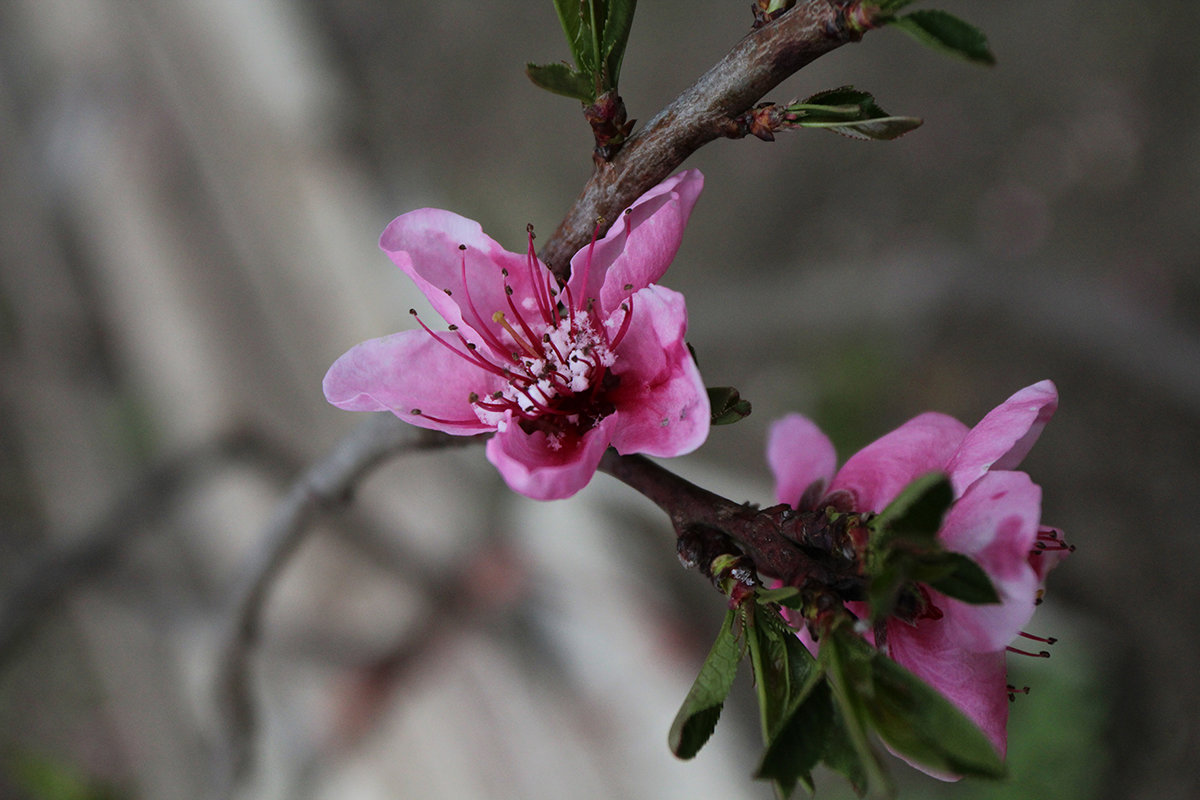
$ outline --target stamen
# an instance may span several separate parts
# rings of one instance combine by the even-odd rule
[[[553,324],[553,296],[548,285],[549,275],[540,274],[537,268],[538,262],[533,242],[535,237],[533,224],[529,222],[527,226],[528,242],[528,248],[526,261],[529,272],[530,284],[540,313],[544,321],[548,324]]]
[[[1055,644],[1058,640],[1054,637],[1039,637],[1022,631],[1018,634],[1022,637],[1050,645]]]
[[[625,336],[629,328],[632,317],[632,313],[633,295],[631,295],[620,306],[625,313],[622,323],[614,339],[609,342],[609,350],[615,350],[619,345]]]
[[[1043,650],[1036,653],[1025,651],[1009,646],[1004,648],[1009,652],[1019,655],[1037,658],[1050,658],[1051,656],[1050,651]]]
[[[459,249],[463,252],[461,264],[461,277],[469,311],[474,317],[474,327],[480,334],[488,345],[502,360],[506,360],[508,356],[508,350],[488,328],[473,302],[469,289],[467,278],[465,255],[466,246],[460,244]]]
[[[598,217],[593,232],[584,266],[581,285],[582,291],[580,301],[581,301],[580,310],[583,308],[583,300],[587,293],[592,259],[595,245],[601,229],[605,222],[603,217]]]
[[[532,358],[536,359],[541,357],[539,353],[533,349],[531,345],[522,339],[515,329],[508,323],[504,313],[502,311],[498,311],[493,314],[492,319],[508,332],[513,338],[516,344]],[[517,357],[513,361],[520,361]]]
[[[531,347],[537,347],[537,353],[536,357],[540,358],[545,356],[544,350],[537,346],[540,340],[525,321],[520,311],[513,302],[513,288],[509,285],[505,283],[505,290],[507,302],[522,329],[525,333],[527,337]]]
[[[479,426],[479,419],[453,420],[437,417],[425,413],[420,409],[414,408],[409,411],[410,415],[424,418],[440,424],[458,426]]]
[[[1024,686],[1019,689],[1013,685],[1009,684],[1006,689],[1010,702],[1015,702],[1017,693],[1027,695],[1030,693],[1030,686]]]

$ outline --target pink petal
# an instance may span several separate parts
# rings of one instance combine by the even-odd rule
[[[1006,470],[1015,468],[1033,446],[1045,425],[1057,408],[1058,399],[1056,387],[1051,381],[1045,380],[1019,391],[989,413],[970,431],[945,467],[958,494],[989,469]]]
[[[613,446],[623,454],[638,452],[656,456],[671,457],[691,452],[704,442],[709,432],[711,414],[707,392],[684,338],[687,316],[684,298],[678,292],[658,286],[648,286],[633,296],[633,319],[617,350],[613,372],[620,377],[620,384],[611,394],[620,420],[613,432]],[[615,322],[623,318],[619,312]]]
[[[979,652],[1002,650],[1020,633],[1034,612],[1038,578],[1029,561],[1029,554],[1034,545],[1040,514],[1041,491],[1025,473],[1002,471],[988,473],[968,488],[947,514],[940,536],[949,549],[968,555],[980,565],[989,576],[1002,600],[1000,604],[973,605],[946,598],[934,602],[943,610],[946,636],[968,650]]]
[[[767,459],[775,479],[776,500],[796,507],[800,498],[810,484],[820,480],[827,487],[836,470],[836,452],[830,440],[812,421],[802,415],[793,413],[773,422],[768,430]]]
[[[941,693],[978,726],[993,744],[1002,758],[1006,752],[1006,729],[1009,707],[1004,650],[982,653],[965,651],[947,635],[947,629],[937,620],[921,620],[915,627],[896,619],[888,622],[888,649],[892,658]],[[941,779],[953,779],[953,776],[941,775],[913,764]]]
[[[424,331],[417,329],[367,341],[353,347],[334,362],[323,380],[324,393],[330,403],[342,409],[356,411],[390,411],[408,423],[453,434],[469,435],[495,429],[479,421],[468,399],[471,391],[483,395],[499,388],[495,377],[475,367],[449,350]],[[442,341],[458,344],[449,334],[438,334]],[[451,424],[435,422],[431,417],[456,422]],[[422,415],[412,414],[412,409],[421,409]]]
[[[703,175],[692,168],[665,180],[645,193],[614,221],[604,237],[591,246],[582,248],[572,259],[569,286],[577,304],[581,305],[589,298],[597,298],[603,312],[612,313],[627,296],[660,279],[677,253],[688,218],[703,187]]]
[[[511,319],[513,315],[505,289],[506,283],[513,288],[513,300],[526,319],[542,319],[533,296],[550,284],[549,272],[538,261],[531,266],[526,256],[510,253],[485,234],[478,223],[448,211],[426,208],[407,213],[392,221],[381,235],[380,246],[396,265],[411,278],[437,312],[450,324],[457,325],[469,340],[482,347],[497,339],[506,340],[501,327],[493,319],[493,313],[502,312]],[[478,335],[476,331],[490,333],[493,339]],[[499,355],[506,356],[509,349],[507,345]],[[463,282],[465,260],[467,284]]]
[[[585,434],[575,446],[553,449],[542,431],[527,433],[517,425],[511,425],[488,440],[486,447],[487,459],[496,467],[511,489],[533,499],[540,500],[564,499],[573,495],[586,486],[594,474],[601,458],[609,444],[611,428],[615,421],[615,415],[603,419],[598,426]]]
[[[856,509],[860,511],[880,511],[912,480],[929,472],[942,469],[967,432],[966,426],[953,418],[939,413],[929,412],[916,417],[870,444],[850,458],[833,479],[830,491],[848,490],[856,496]]]

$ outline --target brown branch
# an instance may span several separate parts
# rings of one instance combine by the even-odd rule
[[[851,515],[831,521],[824,511],[797,511],[784,504],[762,509],[750,504],[739,504],[694,485],[646,458],[638,455],[620,456],[610,448],[601,460],[600,469],[642,493],[668,514],[682,546],[688,546],[698,532],[715,532],[727,538],[748,558],[758,572],[780,579],[784,584],[834,593],[842,599],[853,599],[863,588],[850,528],[857,520]],[[700,563],[700,568],[707,571],[708,564]]]
[[[858,25],[848,24],[848,18],[856,17],[857,0],[807,0],[741,39],[727,55],[627,141],[611,162],[599,164],[569,213],[543,247],[540,257],[564,282],[568,275],[570,258],[589,241],[598,220],[611,221],[645,191],[662,181],[703,145],[729,133],[736,117],[745,113],[778,84],[820,56],[861,37]]]

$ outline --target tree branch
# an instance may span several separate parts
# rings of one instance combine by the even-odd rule
[[[231,606],[229,629],[223,638],[216,681],[216,703],[222,719],[222,740],[217,743],[217,785],[219,794],[228,794],[252,762],[252,744],[257,722],[250,684],[250,657],[258,641],[262,608],[274,580],[303,540],[316,513],[346,501],[355,485],[373,468],[397,453],[475,442],[475,437],[453,437],[412,426],[385,412],[368,415],[367,419],[322,460],[309,469],[293,486],[275,512],[262,537],[256,558],[244,569]]]
[[[702,145],[728,134],[735,118],[747,111],[778,84],[820,56],[862,36],[847,20],[858,5],[857,0],[806,0],[771,22],[753,31],[734,46],[727,55],[631,138],[612,161],[600,164],[560,226],[545,244],[539,256],[563,282],[568,276],[570,258],[590,240],[598,220],[604,219],[603,229],[639,196],[666,178]]]
[[[627,484],[654,502],[670,517],[682,550],[691,547],[698,531],[716,532],[728,538],[752,563],[756,571],[779,579],[786,585],[807,588],[815,592],[832,592],[841,599],[854,599],[863,589],[852,536],[858,518],[854,515],[843,515],[832,519],[823,511],[798,511],[784,504],[762,509],[750,504],[739,504],[694,485],[640,455],[621,456],[610,448],[600,461],[600,469]],[[720,553],[704,553],[698,567],[708,572],[705,560]]]

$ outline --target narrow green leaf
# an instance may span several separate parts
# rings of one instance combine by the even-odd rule
[[[839,625],[827,631],[820,650],[819,659],[827,675],[835,706],[837,720],[849,744],[850,755],[843,752],[825,760],[836,768],[844,768],[861,776],[862,793],[874,786],[888,796],[894,794],[893,786],[875,750],[870,743],[868,732],[868,708],[873,702],[873,687],[870,665],[874,650],[855,633],[849,625]]]
[[[824,128],[852,138],[876,140],[888,140],[897,138],[921,125],[923,120],[914,117],[890,115],[879,106],[870,93],[856,89],[850,85],[821,92],[808,98],[802,103],[789,105],[787,110],[796,114],[797,118],[793,124],[803,127]]]
[[[871,521],[870,526],[878,537],[878,545],[885,546],[897,540],[912,545],[934,545],[944,515],[954,501],[953,489],[945,473],[933,472],[922,476],[913,481]]]
[[[782,721],[767,747],[758,766],[755,777],[774,782],[781,797],[790,797],[799,782],[811,793],[813,789],[811,772],[824,756],[834,716],[829,686],[822,680],[811,682],[810,687],[792,702],[794,706]]]
[[[866,707],[867,714],[880,737],[896,752],[923,765],[942,772],[967,776],[1002,777],[1005,771],[1003,762],[984,733],[942,695],[882,653],[876,652],[871,660],[874,699]]]
[[[893,140],[923,125],[923,119],[912,117],[891,116],[893,117],[882,117],[866,121],[853,123],[814,122],[804,121],[799,123],[801,127],[824,128],[848,137],[863,140]]]
[[[921,42],[933,48],[957,57],[980,64],[993,65],[996,60],[988,45],[985,34],[977,28],[947,12],[938,10],[921,10],[893,20],[889,24],[898,27]]]
[[[585,75],[572,69],[562,62],[542,65],[527,64],[526,75],[539,87],[558,94],[577,99],[584,103],[594,102],[594,83]]]
[[[801,594],[799,588],[792,586],[787,586],[776,589],[756,589],[756,598],[759,603],[772,603],[791,608],[799,608],[801,604]]]
[[[630,33],[637,0],[608,0],[602,39],[603,58],[606,69],[607,88],[616,88],[624,54]]]
[[[707,388],[711,410],[711,425],[722,425],[735,423],[749,416],[752,410],[750,402],[741,398],[738,390],[732,387],[711,387]]]
[[[1000,603],[1001,599],[987,573],[974,561],[963,554],[952,552],[944,552],[921,557],[919,569],[914,571],[913,577],[948,596],[971,604],[991,604]],[[921,573],[932,563],[938,569],[938,574],[930,575]]]
[[[586,30],[586,19],[583,12],[582,0],[554,0],[554,4],[571,53],[579,72],[587,72],[590,64],[595,64],[594,60],[588,61],[591,40],[590,31]]]
[[[682,759],[689,759],[695,756],[707,741],[714,730],[735,677],[742,652],[734,627],[737,611],[730,609],[697,678],[679,710],[669,732],[669,744],[673,754]]]

